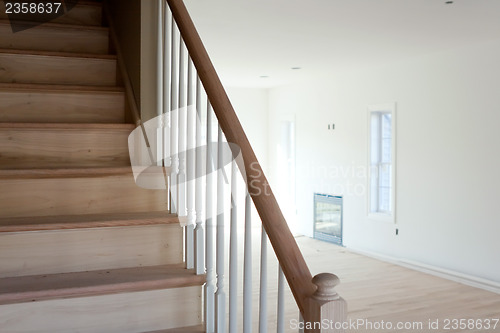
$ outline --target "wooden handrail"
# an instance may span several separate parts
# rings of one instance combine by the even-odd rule
[[[240,170],[245,170],[251,196],[294,296],[297,304],[302,314],[307,308],[309,298],[313,295],[317,288],[312,282],[312,276],[274,196],[266,178],[219,78],[190,16],[182,0],[166,0],[170,8],[202,83],[222,129],[228,142],[236,144],[240,147],[244,165],[239,165]]]

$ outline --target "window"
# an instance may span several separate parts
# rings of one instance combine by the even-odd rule
[[[396,123],[395,119],[395,104],[386,104],[382,105],[374,105],[368,107],[369,137],[369,191],[368,210],[369,214],[390,218],[394,221],[395,203],[395,127]]]

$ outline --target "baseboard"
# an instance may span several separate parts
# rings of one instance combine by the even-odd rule
[[[466,285],[478,288],[499,294],[500,294],[500,283],[494,281],[473,276],[446,269],[409,260],[398,258],[377,253],[348,247],[347,250],[351,252],[367,256],[376,259],[401,266],[418,271],[443,278]]]

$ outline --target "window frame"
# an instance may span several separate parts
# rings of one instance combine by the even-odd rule
[[[396,160],[396,146],[397,138],[396,133],[397,123],[396,103],[373,104],[367,106],[367,190],[367,202],[366,204],[368,219],[389,222],[396,224],[396,191],[397,187],[396,180],[397,169]],[[391,178],[391,187],[390,191],[391,203],[391,210],[387,212],[375,212],[371,211],[372,189],[371,185],[372,181],[372,166],[371,162],[372,144],[372,130],[371,126],[372,120],[372,116],[374,113],[391,114],[391,162],[390,164],[392,169]],[[380,148],[382,140],[381,135],[377,143]],[[380,186],[377,186],[377,192]]]

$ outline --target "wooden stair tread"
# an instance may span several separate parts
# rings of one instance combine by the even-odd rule
[[[68,168],[46,169],[0,169],[0,179],[31,179],[54,178],[71,178],[94,177],[112,176],[116,175],[131,174],[132,172],[131,166],[125,166],[121,167],[109,167],[87,168]]]
[[[11,23],[22,25],[25,24],[31,26],[30,30],[31,29],[44,28],[44,27],[57,28],[69,30],[75,30],[102,31],[106,32],[110,29],[108,27],[88,25],[64,24],[66,23],[42,22],[42,23],[30,21],[14,20],[0,19],[0,25],[11,25]],[[33,26],[33,23],[37,24]]]
[[[0,21],[0,33],[3,37],[0,41],[0,48],[8,49],[25,50],[52,51],[57,52],[80,53],[105,54],[109,53],[109,28],[93,25],[84,25],[77,23],[65,22],[65,24],[38,21],[12,20],[4,19]],[[12,26],[25,30],[12,33]]]
[[[116,60],[118,56],[110,54],[85,53],[64,52],[54,51],[29,50],[13,49],[5,49],[0,49],[0,54],[9,54],[18,55],[37,56],[57,57],[72,58],[95,59],[106,60]]]
[[[186,270],[183,264],[170,265],[127,268],[81,272],[13,277],[4,278],[0,279],[0,304],[7,304],[38,301],[53,299],[80,297],[153,290],[176,288],[202,285],[205,281],[205,275],[195,275],[194,270]]]
[[[56,178],[83,178],[87,177],[91,178],[100,177],[125,175],[132,174],[132,166],[124,166],[122,167],[111,167],[67,168],[28,169],[0,169],[0,179],[33,179]],[[165,172],[170,173],[170,167],[161,167],[151,166],[146,169],[141,168],[141,174],[156,174]]]
[[[198,326],[182,327],[177,328],[162,330],[143,332],[144,333],[204,333],[205,329],[203,325],[196,325]]]
[[[0,91],[5,90],[26,91],[56,91],[61,92],[63,91],[83,93],[90,93],[94,92],[105,93],[107,92],[112,93],[122,93],[125,91],[123,87],[119,86],[96,86],[74,85],[43,84],[29,83],[8,83],[0,82]]]
[[[65,130],[67,129],[84,130],[132,130],[137,126],[133,124],[123,123],[14,123],[2,122],[0,125],[0,129],[6,128],[7,129],[60,129]]]
[[[49,230],[72,229],[107,227],[136,226],[141,225],[147,225],[170,224],[179,223],[179,219],[175,214],[159,211],[154,211],[150,212],[118,213],[95,214],[73,215],[47,216],[20,217],[10,218],[0,218],[0,232],[13,232],[32,231]]]

